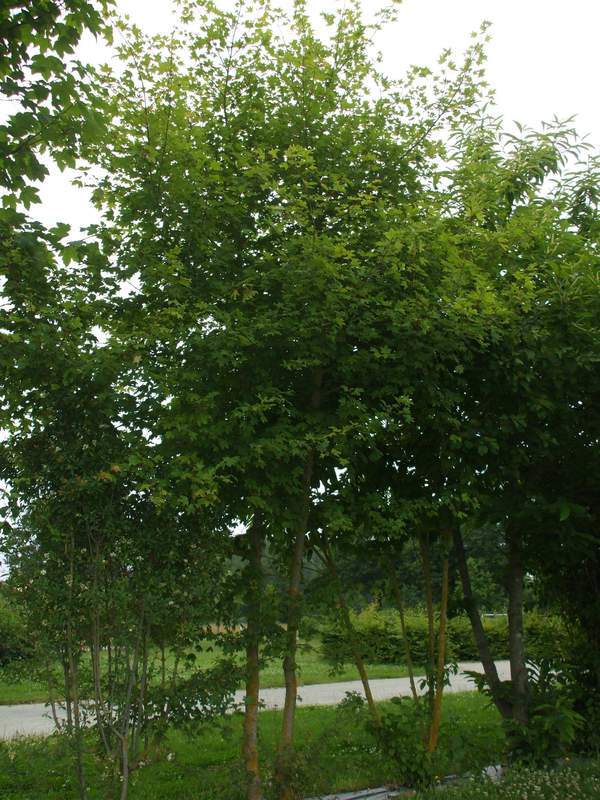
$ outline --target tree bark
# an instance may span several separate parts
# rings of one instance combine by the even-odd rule
[[[87,795],[83,757],[83,739],[81,723],[81,713],[79,685],[78,664],[79,652],[76,657],[74,652],[77,647],[73,625],[73,610],[74,606],[73,591],[75,580],[75,539],[72,531],[68,544],[69,569],[68,610],[68,617],[66,627],[66,648],[65,671],[67,695],[66,700],[68,727],[70,734],[74,737],[76,768],[80,800],[86,800]]]
[[[293,745],[293,727],[296,703],[297,686],[296,665],[297,636],[300,618],[301,585],[305,540],[308,524],[311,500],[310,494],[314,468],[315,454],[314,448],[311,448],[304,466],[302,482],[302,501],[292,555],[288,591],[288,611],[286,653],[283,664],[286,691],[284,706],[281,745],[284,749]],[[310,405],[312,410],[319,408],[323,374],[323,370],[320,368],[315,371]]]
[[[423,575],[425,592],[428,627],[428,656],[426,668],[428,681],[428,688],[427,695],[430,713],[433,714],[434,698],[435,644],[434,612],[433,603],[433,593],[431,567],[428,536],[422,534],[419,540]]]
[[[348,606],[339,574],[328,544],[323,544],[323,557],[335,587],[342,621],[350,640],[354,659],[363,687],[367,703],[373,722],[377,727],[381,727],[381,716],[373,697],[368,676],[360,648],[357,634],[351,620]]]
[[[262,580],[262,560],[263,534],[261,521],[256,514],[248,530],[249,554],[248,576],[246,600],[247,609],[246,652],[245,711],[243,729],[243,755],[247,777],[247,800],[262,800],[262,789],[259,764],[258,741],[258,720],[260,677],[259,651],[261,614]]]
[[[507,529],[508,562],[507,579],[508,603],[509,651],[513,697],[512,711],[514,721],[526,727],[529,717],[528,711],[529,685],[526,663],[524,639],[523,609],[524,573],[520,541],[517,532],[509,525]]]
[[[427,750],[431,753],[435,751],[438,743],[441,720],[441,712],[444,684],[444,674],[446,643],[446,632],[449,580],[449,560],[447,555],[443,561],[442,590],[440,609],[440,616],[438,632],[438,644],[435,686],[435,693],[430,724]]]
[[[298,632],[301,614],[301,597],[302,567],[305,548],[305,540],[311,508],[311,489],[315,459],[315,450],[313,446],[308,453],[304,466],[302,480],[301,504],[291,558],[288,588],[288,607],[287,618],[286,651],[283,661],[283,667],[285,686],[285,697],[282,718],[282,726],[276,775],[281,787],[281,800],[290,800],[292,792],[289,786],[286,763],[291,756],[293,749],[294,723],[297,697],[297,670],[296,660]],[[309,407],[314,411],[319,408],[323,375],[323,368],[317,368],[313,376],[313,388]]]
[[[462,587],[465,608],[469,617],[473,633],[488,685],[495,705],[503,718],[508,719],[512,717],[512,706],[510,702],[502,697],[502,685],[490,649],[475,596],[473,594],[467,559],[460,527],[455,527],[453,531],[454,546]]]
[[[389,578],[391,586],[396,602],[400,617],[401,629],[405,654],[406,665],[408,670],[411,691],[414,701],[419,703],[420,699],[416,686],[414,671],[414,665],[406,625],[404,602],[401,589],[395,569],[392,567],[389,571]]]
[[[314,452],[311,451],[305,465],[303,477],[303,483],[305,494],[299,527],[295,537],[290,569],[290,573],[288,589],[288,611],[287,618],[286,651],[283,662],[283,666],[285,685],[285,698],[284,702],[282,732],[280,749],[285,749],[293,746],[293,730],[296,704],[297,688],[296,658],[298,633],[300,618],[302,567],[305,545],[305,539],[308,522],[310,503],[310,486],[314,463]]]
[[[90,651],[91,664],[94,687],[94,703],[96,722],[107,758],[111,758],[111,749],[107,734],[105,720],[105,704],[102,695],[101,681],[100,644],[100,628],[99,615],[96,611],[92,624],[92,633]]]

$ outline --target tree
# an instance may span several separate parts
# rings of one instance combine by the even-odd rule
[[[466,134],[461,146],[463,161],[453,173],[452,195],[459,204],[458,225],[465,225],[463,242],[466,262],[479,264],[487,286],[490,314],[487,332],[480,339],[480,352],[467,367],[469,391],[461,402],[464,425],[450,443],[472,472],[467,484],[480,506],[475,518],[494,523],[505,538],[512,683],[510,697],[504,697],[484,642],[470,588],[468,572],[459,530],[455,533],[463,586],[488,679],[498,705],[521,726],[527,726],[529,692],[523,631],[523,582],[526,569],[535,569],[535,550],[543,546],[533,532],[548,524],[548,512],[556,514],[556,485],[552,478],[557,457],[578,437],[570,422],[579,403],[574,370],[581,361],[586,338],[578,335],[566,336],[580,313],[580,282],[586,285],[596,282],[593,252],[597,248],[593,231],[577,229],[573,215],[574,195],[569,186],[589,184],[587,167],[579,178],[566,167],[569,158],[586,153],[571,129],[558,123],[538,133],[523,131],[518,136],[503,136],[495,125]],[[471,304],[466,304],[463,313],[471,313]]]
[[[424,75],[415,70],[405,84],[393,84],[380,75],[369,53],[374,28],[364,24],[357,2],[323,18],[328,32],[319,37],[300,1],[289,18],[277,14],[268,2],[242,4],[231,14],[195,2],[183,5],[182,28],[171,36],[147,40],[135,29],[120,53],[127,66],[121,75],[104,74],[119,118],[96,157],[107,173],[94,194],[105,215],[104,239],[112,242],[116,277],[136,279],[130,298],[115,299],[111,333],[139,361],[146,394],[165,405],[155,427],[192,504],[215,503],[231,526],[239,520],[252,528],[259,513],[272,544],[289,562],[284,660],[286,687],[279,770],[284,798],[290,795],[284,765],[291,755],[296,694],[295,652],[301,612],[301,579],[307,532],[319,501],[317,486],[327,485],[346,453],[381,418],[409,379],[416,383],[418,370],[431,355],[432,341],[424,338],[420,361],[382,382],[380,367],[395,356],[389,345],[390,327],[397,327],[397,352],[412,347],[413,333],[440,272],[424,275],[418,238],[429,222],[422,197],[441,146],[428,134],[442,115],[458,121],[480,94],[476,79],[482,54],[477,43],[459,68],[448,62],[429,99]]]
[[[0,127],[0,185],[8,191],[3,196],[3,208],[15,208],[19,201],[27,207],[39,199],[35,183],[43,179],[49,172],[39,156],[49,150],[54,161],[61,169],[73,165],[82,143],[97,134],[103,123],[102,110],[95,105],[98,96],[90,80],[90,68],[71,57],[84,32],[109,35],[108,14],[114,0],[65,0],[61,2],[38,0],[23,2],[16,0],[4,5],[0,12],[0,92],[4,98],[15,103],[15,110]]]

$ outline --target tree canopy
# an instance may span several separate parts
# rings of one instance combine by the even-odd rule
[[[584,593],[597,585],[599,159],[566,121],[508,133],[494,114],[484,72],[486,24],[459,61],[446,51],[435,70],[412,68],[402,80],[383,75],[374,44],[378,31],[399,13],[393,2],[367,23],[357,0],[312,19],[301,0],[286,14],[266,0],[240,2],[232,12],[202,0],[179,2],[179,22],[170,34],[151,37],[110,15],[111,2],[37,2],[0,10],[0,90],[16,107],[0,127],[1,242],[1,425],[9,437],[2,445],[0,476],[8,485],[4,542],[15,587],[46,620],[43,642],[62,662],[80,796],[86,796],[83,690],[93,692],[98,737],[123,800],[131,771],[153,735],[158,742],[169,723],[185,726],[223,711],[239,677],[231,662],[208,674],[192,668],[195,648],[218,639],[225,652],[246,652],[244,752],[248,799],[261,800],[264,790],[258,756],[259,669],[263,658],[281,658],[286,689],[280,749],[272,780],[282,800],[293,798],[297,639],[303,622],[306,559],[319,558],[352,642],[367,697],[368,681],[345,594],[343,560],[376,565],[402,609],[402,553],[412,552],[424,579],[429,641],[426,759],[436,750],[446,663],[445,634],[454,561],[492,696],[523,747],[535,713],[523,641],[523,586],[528,573],[599,641],[597,609],[587,610]],[[498,679],[481,623],[467,556],[475,531],[499,552],[505,575],[512,673],[509,693]],[[68,221],[49,229],[27,218],[49,158],[61,169],[78,165],[91,185],[99,219],[80,240],[70,241]],[[117,65],[94,70],[73,56],[83,33],[110,37],[115,22]],[[265,553],[280,567],[280,583],[266,584]],[[578,592],[566,570],[586,563],[585,581]],[[152,685],[152,657],[162,656],[160,688]],[[86,686],[81,667],[89,658],[92,681]],[[191,669],[186,680],[178,671],[182,658]],[[167,679],[167,653],[175,665]]]

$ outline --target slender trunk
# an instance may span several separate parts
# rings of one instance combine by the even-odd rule
[[[128,792],[129,780],[129,737],[126,733],[121,739],[121,781],[120,800],[126,800]]]
[[[416,687],[416,683],[414,673],[414,666],[410,644],[407,631],[404,603],[402,592],[397,576],[396,572],[393,567],[389,571],[389,580],[396,602],[400,617],[401,630],[405,655],[405,659],[408,672],[412,696],[415,702],[420,702],[420,697]]]
[[[288,588],[288,602],[286,644],[286,652],[283,661],[283,667],[285,686],[285,696],[282,717],[282,728],[279,749],[278,765],[276,771],[281,790],[281,800],[290,800],[292,793],[286,773],[286,763],[293,750],[294,723],[297,697],[297,669],[296,660],[298,632],[301,614],[301,598],[302,566],[311,505],[311,486],[313,477],[315,458],[315,449],[311,448],[305,461],[302,480],[301,502],[291,559]],[[319,408],[323,375],[323,368],[318,368],[313,375],[313,387],[310,406],[313,411]]]
[[[297,667],[296,660],[298,632],[301,613],[301,583],[306,527],[308,522],[310,481],[314,456],[312,452],[304,470],[304,481],[307,489],[305,508],[302,513],[301,524],[294,543],[289,579],[286,642],[286,650],[283,662],[283,667],[285,686],[285,694],[282,718],[282,727],[275,773],[277,782],[280,788],[280,800],[292,800],[294,796],[290,783],[290,761],[293,756],[293,746],[294,726],[297,697]]]
[[[465,550],[462,535],[459,527],[455,526],[453,533],[454,546],[462,587],[465,608],[469,617],[473,633],[487,682],[490,689],[493,701],[504,720],[512,717],[512,707],[509,701],[502,697],[502,685],[490,649],[488,640],[484,629],[476,599],[473,593]]]
[[[145,728],[146,696],[148,669],[148,643],[149,635],[148,626],[146,626],[143,632],[142,645],[142,662],[139,693],[137,707],[133,726],[130,751],[134,759],[137,759],[139,754],[139,740],[142,729]]]
[[[310,494],[314,468],[315,454],[314,448],[309,451],[304,467],[302,482],[302,498],[297,530],[292,553],[288,591],[288,610],[286,648],[286,653],[283,664],[286,691],[283,712],[283,720],[280,747],[285,750],[293,745],[293,727],[296,703],[297,686],[296,663],[297,639],[300,617],[302,566],[304,554],[305,538],[308,525],[311,501]],[[323,373],[320,367],[315,372],[313,379],[313,389],[311,399],[311,409],[315,410],[319,407]]]
[[[352,622],[348,606],[339,574],[328,544],[326,542],[323,546],[323,559],[328,569],[336,590],[341,619],[347,633],[352,648],[353,656],[363,687],[369,710],[375,725],[381,728],[381,716],[373,697],[368,676],[360,648],[359,638]]]
[[[113,653],[112,640],[109,638],[107,642],[107,692],[109,697],[112,697],[113,679],[113,671],[114,667],[113,658]]]
[[[508,601],[509,652],[513,693],[513,717],[516,722],[524,726],[528,725],[528,707],[529,687],[524,644],[523,608],[524,574],[520,543],[516,532],[509,525],[507,529],[508,563],[507,579]]]
[[[441,711],[444,683],[444,675],[446,640],[446,632],[449,578],[449,559],[447,555],[443,561],[442,589],[438,635],[437,665],[435,679],[435,695],[430,724],[427,750],[431,753],[435,751],[438,743],[441,720]]]
[[[83,734],[81,722],[78,671],[78,665],[70,648],[70,670],[72,678],[73,715],[76,755],[76,763],[80,800],[84,800],[87,796],[83,759]]]
[[[96,599],[96,604],[91,623],[91,638],[90,655],[94,693],[94,705],[96,722],[107,759],[112,756],[106,722],[106,710],[102,691],[101,678],[102,673],[101,666],[101,629],[98,599],[100,594],[99,579],[99,567],[101,554],[99,541],[94,541],[92,556],[94,560],[93,583],[93,592]]]
[[[280,746],[282,750],[293,746],[293,731],[297,693],[297,668],[296,661],[298,632],[300,619],[302,566],[304,554],[305,538],[308,521],[310,498],[309,494],[315,453],[311,452],[305,466],[303,481],[306,489],[306,495],[299,528],[295,538],[292,556],[288,589],[288,604],[286,642],[286,650],[283,662],[283,668],[285,684],[285,698],[284,702],[282,732]]]
[[[179,667],[181,656],[179,649],[175,650],[171,649],[171,653],[174,653],[174,663],[167,681],[166,658],[166,651],[163,645],[161,652],[161,681],[163,692],[163,702],[160,711],[160,716],[161,724],[153,731],[152,738],[153,742],[157,743],[164,738],[167,725],[167,720],[171,709],[172,701],[177,685],[179,674]]]
[[[126,664],[127,685],[121,719],[121,728],[118,734],[121,746],[121,783],[120,800],[126,800],[129,785],[130,765],[130,740],[133,694],[134,688],[137,681],[140,651],[142,647],[145,628],[145,612],[142,606],[140,620],[140,628],[131,660],[129,654],[129,645],[127,645]]]
[[[54,676],[52,672],[52,667],[49,661],[46,661],[45,665],[46,673],[46,679],[49,697],[49,702],[53,719],[57,732],[61,732],[63,725],[59,719],[57,711],[54,680]]]
[[[67,694],[67,715],[69,732],[74,741],[76,769],[80,800],[84,800],[87,796],[83,758],[83,744],[80,713],[80,703],[77,659],[74,654],[75,644],[75,635],[72,627],[74,602],[73,593],[75,578],[75,563],[74,559],[75,547],[74,536],[72,532],[68,544],[69,574],[68,605],[66,631],[66,656],[64,665]]]
[[[92,640],[90,652],[94,690],[95,714],[98,728],[105,752],[108,758],[111,756],[111,750],[108,738],[105,722],[105,714],[104,701],[102,696],[101,683],[100,648],[99,629],[99,620],[97,614],[92,623]]]
[[[435,688],[434,684],[435,678],[434,674],[435,668],[435,638],[434,617],[433,594],[429,542],[428,536],[424,534],[420,536],[419,540],[425,592],[428,626],[428,658],[426,667],[428,687],[427,695],[428,699],[430,714],[433,714],[434,696]]]
[[[65,652],[62,664],[63,669],[65,693],[66,728],[67,731],[71,736],[73,732],[73,713],[71,687],[69,672],[68,658]]]
[[[260,677],[259,648],[261,620],[262,576],[262,560],[263,534],[261,521],[257,515],[248,530],[249,550],[249,563],[246,599],[247,609],[245,709],[243,732],[243,755],[247,777],[247,800],[261,800],[262,794],[258,752],[258,720]]]
[[[106,709],[102,691],[101,678],[102,673],[101,666],[101,630],[99,605],[100,591],[99,573],[101,557],[100,544],[98,540],[94,540],[91,546],[94,566],[93,575],[93,592],[96,599],[96,605],[93,615],[91,626],[91,639],[90,654],[94,692],[94,701],[96,722],[107,759],[112,757],[111,747],[106,722]]]
[[[174,694],[176,689],[179,676],[179,666],[181,658],[181,653],[179,649],[178,649],[175,656],[171,678],[170,684],[171,688],[171,694]],[[171,706],[170,701],[168,701],[167,706],[167,711],[169,711]]]
[[[169,682],[168,681],[169,690],[165,697],[166,698],[161,709],[161,721],[163,724],[159,727],[164,730],[167,719],[171,709],[171,700],[175,692],[179,675],[178,672],[181,655],[179,650],[175,650],[175,655],[174,662]],[[155,734],[153,739],[158,740],[162,738],[162,735],[158,736]],[[165,692],[167,687],[165,682]]]

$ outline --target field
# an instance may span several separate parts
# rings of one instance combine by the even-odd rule
[[[193,736],[171,731],[155,760],[137,769],[132,778],[130,800],[241,800],[243,780],[239,757],[241,716],[236,715],[201,729]],[[297,737],[299,756],[297,779],[305,796],[345,789],[355,789],[395,783],[397,778],[396,766],[378,751],[374,738],[364,726],[362,713],[350,708],[299,708],[297,718]],[[72,755],[66,742],[56,737],[46,740],[32,739],[0,744],[0,796],[5,800],[68,800],[76,796],[72,768]],[[448,696],[445,702],[440,750],[441,756],[440,767],[444,773],[474,771],[498,760],[503,753],[504,735],[498,714],[481,695],[471,693]],[[264,711],[260,718],[261,752],[266,779],[274,759],[281,718],[280,712]],[[87,769],[91,800],[105,800],[106,794],[98,762],[88,755]],[[389,703],[381,703],[382,711],[391,707]]]
[[[302,643],[298,658],[301,685],[358,680],[357,668],[351,663],[345,663],[339,671],[333,672],[331,666],[322,658],[319,640],[313,640]],[[48,692],[45,685],[37,681],[21,677],[17,680],[11,679],[9,675],[0,671],[0,705],[36,702],[47,702]],[[283,675],[280,661],[271,661],[262,669],[261,678],[263,688],[283,686]],[[406,668],[401,665],[379,664],[368,664],[369,678],[391,678],[407,676]],[[197,652],[197,667],[209,667],[215,664],[222,653],[216,649],[211,652],[205,651]]]

